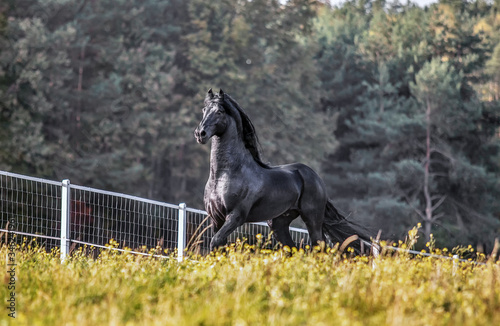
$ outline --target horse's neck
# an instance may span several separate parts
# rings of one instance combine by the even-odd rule
[[[211,151],[211,157],[210,168],[212,177],[217,177],[221,171],[241,170],[240,169],[242,165],[252,164],[256,164],[250,152],[245,146],[234,125],[230,123],[225,133],[220,136],[215,136],[212,138]]]

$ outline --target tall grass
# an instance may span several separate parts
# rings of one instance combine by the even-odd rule
[[[491,259],[483,265],[421,257],[414,257],[404,254],[384,254],[379,257],[354,257],[336,250],[320,251],[259,250],[244,244],[234,245],[219,253],[206,256],[193,256],[179,263],[172,252],[168,258],[154,258],[105,250],[95,259],[79,250],[61,264],[58,251],[47,253],[39,247],[24,245],[17,248],[16,319],[9,318],[7,309],[1,309],[0,325],[406,325],[500,325],[500,263]],[[6,270],[7,247],[0,248],[1,269]],[[9,296],[6,278],[0,289],[2,299]]]

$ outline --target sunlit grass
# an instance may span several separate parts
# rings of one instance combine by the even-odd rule
[[[192,256],[179,263],[173,251],[167,258],[156,258],[105,250],[95,259],[78,251],[61,264],[57,250],[49,254],[35,246],[20,246],[16,253],[18,271],[16,284],[17,318],[12,321],[4,310],[0,317],[0,324],[25,325],[289,325],[458,325],[500,325],[500,263],[492,258],[481,265],[450,260],[413,256],[388,252],[380,257],[352,257],[349,252],[342,253],[335,249],[319,252],[319,248],[308,250],[260,250],[242,243],[228,247],[225,251],[207,256]],[[6,270],[7,247],[0,248],[2,269]],[[0,290],[3,299],[9,296],[5,280]],[[471,248],[461,248],[465,252]]]

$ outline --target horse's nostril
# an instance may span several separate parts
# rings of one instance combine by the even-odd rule
[[[206,133],[203,129],[200,133],[201,138],[202,137],[205,137],[206,135]]]

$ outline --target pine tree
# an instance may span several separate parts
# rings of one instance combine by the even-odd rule
[[[16,4],[12,12],[8,35],[13,45],[1,54],[1,61],[9,79],[9,89],[2,101],[7,108],[12,137],[3,162],[11,162],[17,171],[46,177],[71,178],[73,182],[120,191],[171,199],[169,193],[161,190],[160,183],[171,174],[171,166],[162,166],[161,159],[177,152],[191,135],[190,121],[181,123],[186,110],[175,112],[181,96],[175,94],[177,74],[175,53],[182,17],[177,15],[183,2],[175,2],[122,0],[93,2],[83,1],[76,6],[70,1],[47,2],[31,1]],[[175,143],[178,138],[174,128],[164,128],[174,121],[186,136]]]
[[[255,125],[261,141],[264,159],[276,164],[300,161],[319,169],[319,163],[325,152],[332,150],[335,144],[331,139],[330,132],[335,119],[330,115],[325,115],[320,111],[317,71],[308,48],[316,45],[307,40],[314,8],[311,1],[291,1],[283,5],[277,1],[262,0],[249,2],[227,2],[207,4],[203,2],[193,1],[189,7],[191,20],[195,22],[185,39],[188,51],[187,56],[191,59],[186,73],[186,85],[195,95],[196,105],[202,102],[202,98],[209,87],[221,88],[234,97],[247,112]]]
[[[45,176],[52,174],[51,162],[59,163],[66,158],[68,147],[66,141],[69,131],[67,127],[69,104],[60,87],[71,79],[70,61],[66,51],[67,44],[73,41],[76,33],[75,28],[69,25],[51,30],[47,24],[47,17],[54,14],[54,9],[49,4],[40,6],[34,1],[28,1],[11,7],[9,15],[14,18],[9,20],[6,36],[2,40],[2,51],[0,55],[0,64],[2,68],[7,89],[1,96],[2,116],[5,124],[8,141],[3,145],[2,162],[7,169],[15,169],[19,172],[35,174]]]
[[[374,11],[372,16],[364,16],[369,25],[356,40],[353,51],[360,57],[355,63],[357,69],[368,67],[360,81],[361,91],[342,107],[343,114],[339,118],[339,150],[326,161],[324,167],[328,174],[327,181],[333,198],[346,213],[375,228],[382,228],[386,237],[401,238],[410,227],[421,221],[424,226],[424,235],[429,238],[431,232],[438,233],[443,244],[450,245],[486,239],[498,234],[498,219],[493,213],[499,211],[494,199],[498,191],[498,163],[493,163],[498,154],[498,143],[495,139],[496,121],[495,105],[486,105],[478,100],[472,86],[477,81],[487,53],[483,38],[471,27],[475,20],[466,12],[460,13],[459,18],[463,25],[452,23],[441,17],[441,27],[447,26],[447,32],[439,37],[434,31],[437,25],[429,20],[436,12],[426,12],[417,7],[404,6],[392,11]],[[350,83],[339,83],[337,94],[350,89]],[[349,62],[347,56],[340,60],[341,66]],[[351,13],[348,5],[338,11]],[[341,70],[332,75],[336,78],[343,76]],[[464,189],[474,189],[473,193],[465,194]]]

